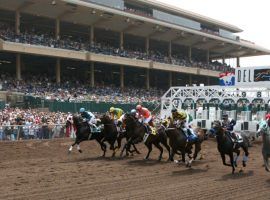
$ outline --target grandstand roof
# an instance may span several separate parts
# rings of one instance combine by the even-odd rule
[[[176,44],[191,46],[199,49],[208,50],[211,52],[210,57],[212,59],[217,59],[225,56],[225,58],[254,56],[261,55],[266,55],[270,54],[270,50],[266,49],[248,41],[239,39],[234,40],[225,38],[211,33],[201,31],[162,21],[152,18],[101,5],[95,4],[85,0],[55,0],[56,4],[52,4],[52,0],[0,0],[0,8],[14,11],[18,9],[23,13],[30,14],[34,16],[41,16],[54,19],[58,18],[62,21],[89,26],[94,26],[98,28],[102,28],[109,30],[126,33],[130,34],[168,42],[171,41]],[[180,15],[195,19],[198,21],[206,21],[217,25],[233,32],[238,32],[242,30],[231,25],[180,9],[173,8],[165,4],[156,2],[155,0],[147,0],[146,4],[161,8],[171,13],[176,13]],[[141,0],[131,0],[133,1],[146,2]]]
[[[206,22],[212,24],[217,25],[221,27],[231,31],[235,33],[240,32],[244,31],[243,30],[233,25],[207,17],[196,13],[179,8],[174,7],[170,5],[163,3],[159,1],[153,0],[133,0],[131,1],[136,1],[156,7],[163,10],[166,10],[167,12],[179,15],[202,22]]]

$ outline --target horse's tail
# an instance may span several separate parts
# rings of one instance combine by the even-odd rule
[[[201,143],[206,139],[205,136],[206,135],[203,129],[197,128],[199,129],[196,129],[195,133],[196,132],[198,137],[198,141]]]
[[[263,157],[265,166],[265,170],[269,172],[270,172],[270,168],[269,159],[268,155],[266,153],[262,153],[264,154]]]

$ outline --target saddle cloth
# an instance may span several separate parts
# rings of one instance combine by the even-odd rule
[[[101,132],[101,128],[100,127],[96,127],[96,128],[92,126],[91,127],[91,132],[94,133],[92,132],[99,133]]]
[[[242,143],[243,142],[243,138],[240,133],[234,132],[232,133],[228,131],[227,134],[232,140],[233,141],[237,142],[235,143]],[[236,138],[236,141],[235,140],[235,138],[232,137],[232,134],[234,134]]]
[[[236,136],[238,142],[243,142],[243,138],[240,133],[234,132],[234,133]]]
[[[149,133],[145,133],[143,138],[143,142],[146,143],[147,139],[148,139],[149,135],[155,135],[157,134],[157,129],[155,127],[151,127],[150,125],[151,132],[150,130],[150,134]]]
[[[151,133],[152,135],[156,135],[157,133],[157,131],[155,127],[151,127],[150,125]]]

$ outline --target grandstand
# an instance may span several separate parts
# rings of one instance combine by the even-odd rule
[[[43,74],[52,79],[56,83],[60,83],[68,77],[82,81],[92,87],[99,85],[113,85],[123,89],[130,86],[148,89],[152,87],[166,89],[172,86],[183,86],[196,84],[217,85],[219,72],[232,71],[232,66],[225,65],[225,59],[235,58],[239,67],[241,57],[264,55],[270,54],[270,51],[245,40],[240,39],[236,34],[242,30],[235,26],[151,0],[144,1],[140,0],[116,0],[112,1],[98,0],[0,0],[0,72],[12,74],[19,80],[26,78],[30,74]],[[222,60],[221,64],[215,60]]]

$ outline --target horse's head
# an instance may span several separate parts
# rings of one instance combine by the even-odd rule
[[[210,136],[217,136],[220,132],[220,130],[224,130],[222,128],[221,122],[217,120],[216,120],[212,122],[212,128],[208,130],[206,134]],[[222,133],[224,132],[222,131],[221,131]]]
[[[82,117],[81,116],[73,115],[72,119],[73,123],[75,126],[79,125],[82,121]]]
[[[261,121],[260,121],[258,125],[259,125],[256,136],[258,137],[259,136],[264,133],[267,133],[269,131],[269,127],[267,121],[263,120]]]
[[[127,127],[134,126],[132,125],[136,124],[137,119],[136,118],[136,117],[131,114],[126,113],[124,117],[123,121],[126,125]]]
[[[109,124],[113,123],[113,121],[110,117],[109,115],[104,114],[100,119],[101,124]]]

